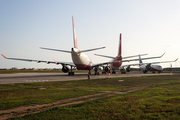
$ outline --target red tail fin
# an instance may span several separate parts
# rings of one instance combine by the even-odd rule
[[[118,52],[118,56],[121,56],[121,45],[122,43],[121,38],[121,34],[120,32],[120,36],[119,47]]]
[[[73,34],[74,44],[74,48],[78,48],[77,42],[76,33],[74,21],[74,17],[72,15],[73,28]]]

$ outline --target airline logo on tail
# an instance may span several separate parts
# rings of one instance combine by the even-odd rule
[[[72,15],[73,25],[73,34],[74,44],[74,48],[77,48],[78,49],[77,41],[76,34],[75,25],[74,21],[74,17]]]

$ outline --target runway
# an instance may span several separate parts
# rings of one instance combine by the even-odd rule
[[[73,76],[68,76],[67,73],[16,73],[14,74],[0,74],[0,84],[4,84],[21,83],[38,82],[46,82],[59,81],[63,81],[80,80],[88,80],[87,73],[75,73],[75,75]],[[117,72],[117,74],[110,74],[90,75],[91,79],[107,78],[120,77],[138,77],[142,76],[159,75],[170,75],[170,73],[152,74],[143,74],[139,72],[140,73],[135,72],[131,72],[126,74],[121,74]]]

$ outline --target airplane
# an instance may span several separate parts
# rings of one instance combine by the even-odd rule
[[[141,57],[139,54],[139,64],[135,64],[127,65],[129,68],[130,70],[130,66],[134,66],[138,65],[143,72],[143,73],[147,73],[148,71],[152,71],[152,73],[155,73],[156,70],[158,73],[161,73],[163,70],[162,66],[158,65],[156,65],[154,64],[165,63],[175,62],[179,59],[177,58],[176,60],[172,61],[167,61],[157,62],[147,63],[143,63],[141,59]],[[131,71],[126,71],[129,72]]]
[[[88,52],[91,51],[105,48],[106,47],[101,47],[92,49],[84,50],[79,50],[78,47],[76,35],[76,33],[74,21],[74,17],[72,15],[73,31],[74,46],[75,47],[71,49],[71,51],[62,50],[46,48],[40,47],[42,49],[56,51],[62,52],[71,53],[71,55],[73,63],[71,62],[62,62],[52,61],[36,60],[27,59],[15,58],[8,58],[2,54],[1,54],[4,58],[13,60],[17,60],[33,62],[41,63],[42,62],[49,64],[51,63],[59,65],[60,63],[62,66],[62,70],[65,74],[66,73],[68,72],[68,75],[74,75],[74,72],[72,72],[72,67],[76,67],[79,70],[88,70],[90,71],[95,65],[94,66],[92,62],[91,62],[89,57],[85,54],[84,53],[84,52]],[[71,71],[69,73],[69,69],[70,70],[69,66],[71,67]]]
[[[93,63],[90,59],[84,52],[87,52],[96,50],[105,48],[106,47],[102,47],[91,49],[83,50],[79,50],[78,47],[76,35],[75,25],[74,21],[74,17],[72,15],[73,32],[73,36],[74,46],[75,47],[71,48],[71,51],[55,49],[39,47],[42,49],[56,51],[60,52],[71,53],[71,57],[73,62],[63,62],[53,61],[37,60],[27,59],[15,58],[11,58],[7,57],[2,54],[1,54],[5,59],[16,60],[31,62],[43,63],[52,64],[57,64],[57,65],[61,64],[62,66],[62,70],[64,73],[68,73],[68,75],[74,75],[73,69],[71,68],[76,67],[77,69],[78,70],[87,70],[89,71],[88,74],[92,74],[91,73],[92,68],[95,72],[95,75],[99,74],[98,69],[99,66],[111,64],[115,63],[122,64],[122,62],[126,62],[135,61],[139,59],[126,60],[122,60],[120,55],[116,60],[114,60],[109,62],[105,62],[96,64],[93,64]],[[109,67],[105,67],[105,71],[108,71],[109,69]],[[142,58],[145,59],[147,58]]]
[[[119,41],[118,53],[116,57],[109,56],[97,54],[94,54],[94,55],[107,58],[111,58],[112,60],[111,59],[112,64],[110,64],[104,67],[103,70],[102,74],[106,74],[106,72],[110,72],[112,69],[112,74],[116,74],[116,71],[114,70],[119,70],[120,66],[121,67],[123,68],[127,66],[122,66],[122,62],[115,62],[118,61],[123,61],[121,60],[134,57],[138,57],[140,55],[135,55],[126,57],[122,57],[121,52],[122,39],[121,38],[121,34],[120,32]],[[121,74],[125,74],[127,72],[125,71],[130,71],[130,67],[125,68],[127,69],[121,69]],[[143,58],[143,60],[150,59],[161,58],[165,53],[163,55],[155,57]],[[132,61],[139,61],[139,59],[135,59]],[[148,55],[146,54],[141,54],[141,56]]]

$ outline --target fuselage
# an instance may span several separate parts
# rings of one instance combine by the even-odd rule
[[[91,70],[92,68],[93,63],[91,61],[89,57],[85,54],[80,52],[80,50],[76,48],[72,48],[71,51],[71,55],[73,63],[75,64],[77,69],[80,70]]]
[[[147,69],[146,67],[147,65],[146,64],[142,64],[141,66],[140,64],[140,68],[143,70],[156,71],[162,71],[164,69],[159,65],[152,65],[151,63],[150,68],[151,69]]]
[[[120,66],[121,68],[122,62],[116,62],[118,63],[114,63],[110,64],[110,67],[115,70],[115,69],[119,69]],[[122,57],[121,56],[117,56],[115,59],[111,60],[111,62],[120,61],[122,60]]]

